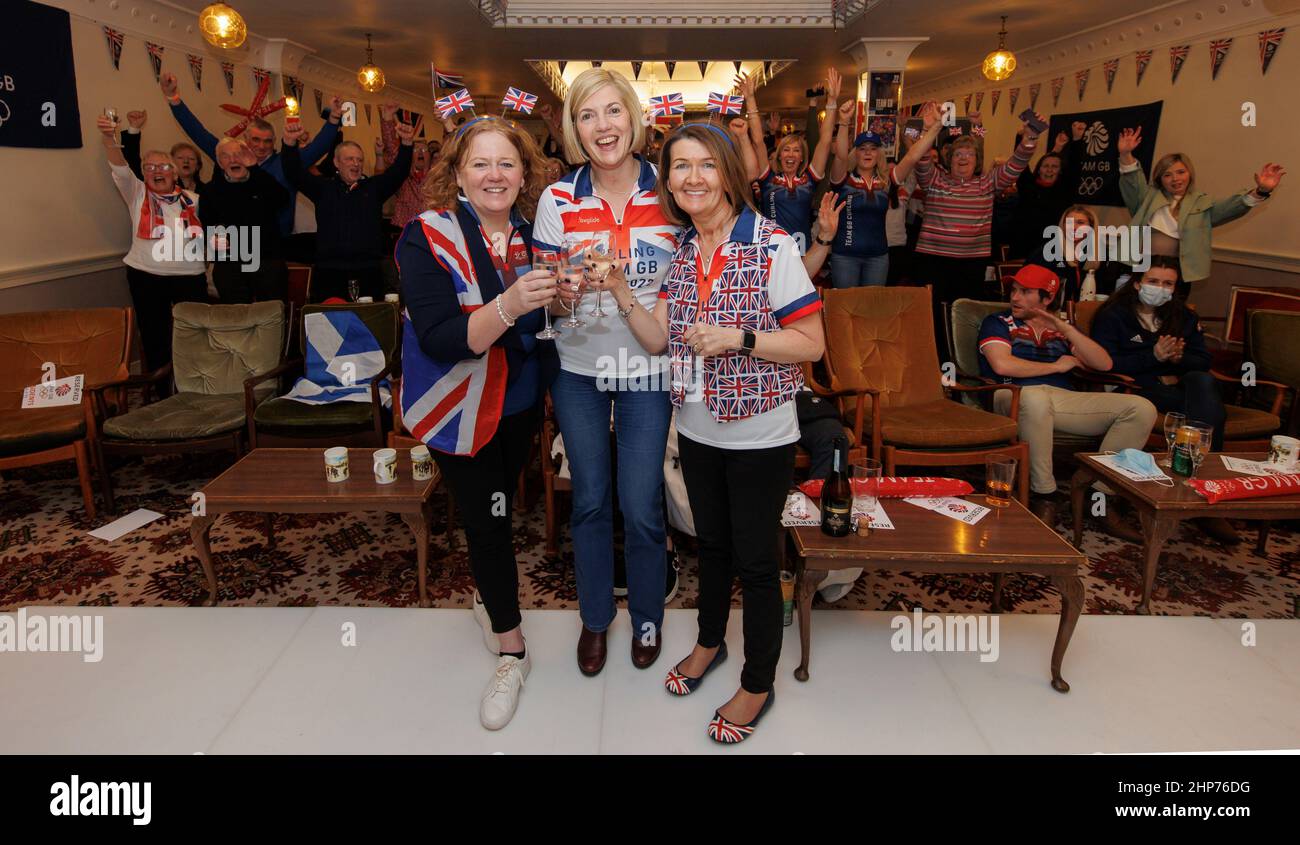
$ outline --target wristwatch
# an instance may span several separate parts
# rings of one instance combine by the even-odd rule
[[[833,240],[823,240],[819,235],[814,237],[815,243],[825,246],[833,246]]]
[[[756,344],[756,336],[754,332],[745,330],[742,336],[741,354],[750,355],[754,349]]]

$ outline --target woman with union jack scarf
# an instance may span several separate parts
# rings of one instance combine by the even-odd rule
[[[819,297],[802,264],[794,239],[752,207],[747,177],[730,133],[712,124],[684,124],[667,139],[661,155],[660,203],[667,219],[688,225],[652,313],[639,304],[620,273],[613,272],[606,283],[631,331],[648,351],[669,350],[681,463],[700,547],[699,634],[693,652],[669,671],[664,685],[671,695],[694,693],[710,670],[727,658],[725,635],[733,577],[741,580],[743,598],[745,663],[740,688],[714,715],[707,730],[713,740],[732,744],[748,738],[774,701],[774,681],[782,634],[782,602],[776,553],[783,503],[792,480],[795,444],[800,437],[795,398],[803,383],[799,363],[820,359],[824,349]]]
[[[430,208],[405,226],[396,251],[405,306],[403,325],[403,373],[399,398],[404,426],[429,447],[463,519],[476,591],[473,610],[497,667],[480,703],[480,720],[487,729],[500,729],[511,720],[531,664],[520,626],[518,571],[512,540],[512,496],[539,423],[542,397],[555,372],[554,343],[536,337],[557,287],[553,271],[531,270],[531,225],[526,222],[544,185],[544,162],[532,137],[499,118],[483,117],[467,122],[455,133],[431,172],[424,192]]]

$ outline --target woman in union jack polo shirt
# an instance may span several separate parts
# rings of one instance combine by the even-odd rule
[[[430,209],[406,225],[396,249],[405,307],[403,326],[403,375],[399,398],[404,426],[429,447],[463,519],[475,584],[474,613],[498,665],[481,701],[480,720],[487,729],[499,729],[511,720],[531,664],[522,633],[518,594],[518,566],[512,542],[511,499],[538,427],[543,394],[556,369],[553,342],[535,338],[557,287],[553,273],[530,269],[531,225],[526,221],[544,184],[544,161],[531,136],[496,117],[479,117],[457,129],[423,187]]]
[[[629,328],[647,350],[670,352],[682,468],[700,545],[699,635],[693,652],[669,671],[664,685],[672,695],[694,693],[707,673],[726,658],[725,633],[734,576],[742,581],[745,661],[739,690],[715,713],[707,732],[716,742],[735,743],[747,738],[774,701],[774,681],[782,634],[782,603],[776,554],[782,506],[792,480],[795,444],[800,436],[794,396],[804,386],[799,363],[820,359],[824,349],[819,298],[803,266],[794,239],[756,211],[732,136],[713,124],[685,124],[667,138],[661,156],[660,204],[668,220],[688,225],[652,314],[641,305],[617,271],[606,281]]]
[[[610,428],[611,413],[615,430],[618,502],[623,516],[628,605],[633,627],[631,658],[637,668],[647,668],[659,656],[665,599],[676,590],[676,577],[666,564],[662,468],[672,410],[665,388],[667,360],[645,350],[606,301],[603,316],[594,313],[595,296],[577,304],[585,328],[563,328],[556,342],[562,369],[550,389],[573,480],[572,534],[582,629],[576,655],[580,670],[589,677],[602,671],[607,655],[607,631],[614,619],[613,481]],[[542,192],[534,230],[538,250],[582,244],[597,233],[609,233],[611,246],[637,299],[652,308],[676,246],[679,227],[665,219],[656,198],[657,173],[653,165],[633,154],[644,147],[645,131],[639,98],[622,75],[597,67],[580,74],[570,87],[561,115],[567,159],[584,164]],[[568,286],[560,286],[563,302],[574,305]]]

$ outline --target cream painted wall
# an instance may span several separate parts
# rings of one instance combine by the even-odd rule
[[[84,147],[74,150],[47,150],[0,147],[0,170],[4,175],[5,206],[0,222],[0,291],[6,294],[60,275],[60,266],[74,272],[78,263],[121,257],[130,244],[128,212],[112,183],[94,120],[107,105],[117,108],[124,124],[126,111],[145,108],[150,116],[142,134],[144,148],[166,148],[185,139],[153,77],[143,38],[128,31],[118,70],[114,71],[100,23],[72,15],[71,26]],[[218,107],[224,102],[247,106],[255,93],[250,65],[236,65],[234,95],[227,94],[219,59],[212,50],[205,52],[202,93],[195,91],[184,48],[168,44],[162,68],[177,75],[184,100],[210,131],[219,136],[238,119]],[[358,126],[345,128],[345,136],[362,144],[372,167],[379,119],[376,106],[370,125],[358,99]],[[303,124],[314,134],[323,123],[314,109],[313,87],[321,87],[328,102],[331,90],[307,77],[304,81]],[[283,127],[283,111],[269,118],[278,130]],[[212,175],[213,162],[204,157],[204,176]],[[279,88],[278,75],[272,79],[272,90]],[[66,308],[83,304],[69,300]]]

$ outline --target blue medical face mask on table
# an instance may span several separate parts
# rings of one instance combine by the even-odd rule
[[[1138,291],[1138,296],[1142,303],[1150,307],[1158,308],[1166,304],[1172,299],[1173,293],[1171,290],[1152,284],[1144,284],[1139,286]]]
[[[1128,470],[1147,476],[1160,475],[1170,481],[1172,487],[1172,479],[1167,479],[1164,473],[1156,464],[1153,456],[1147,452],[1132,448],[1126,448],[1116,453],[1117,464]],[[1164,483],[1156,479],[1160,483]]]

